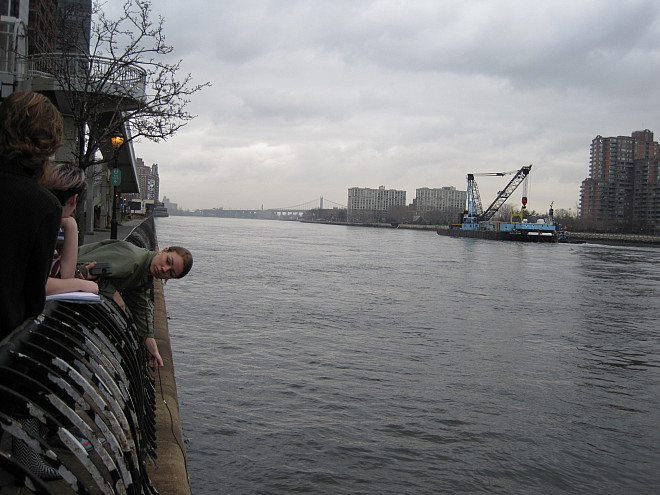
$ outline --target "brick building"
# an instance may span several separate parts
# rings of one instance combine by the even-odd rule
[[[582,182],[580,196],[580,214],[585,226],[603,231],[657,233],[660,227],[660,181],[658,163],[660,156],[660,146],[654,140],[653,132],[647,129],[634,132],[629,136],[606,137],[596,136],[591,143],[589,177]]]

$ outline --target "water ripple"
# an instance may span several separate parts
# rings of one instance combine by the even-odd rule
[[[156,220],[160,244],[187,244],[195,254],[195,267],[187,278],[166,285],[166,297],[193,493],[199,495],[221,493],[326,493],[339,494],[502,493],[651,493],[660,483],[660,393],[660,285],[660,250],[590,245],[528,245],[446,238],[431,233],[208,218],[170,217]]]

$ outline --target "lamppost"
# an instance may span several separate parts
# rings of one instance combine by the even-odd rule
[[[113,197],[112,214],[110,235],[110,239],[117,239],[117,227],[118,223],[117,218],[117,197],[116,186],[121,185],[121,172],[118,166],[118,152],[124,142],[124,138],[120,133],[111,138],[111,142],[114,149],[114,158],[115,166],[111,173],[111,183],[113,187]]]

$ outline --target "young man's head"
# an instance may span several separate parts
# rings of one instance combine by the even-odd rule
[[[185,248],[178,246],[173,246],[164,249],[153,258],[150,269],[152,275],[156,278],[163,279],[182,278],[189,272],[193,264],[192,254]]]
[[[63,209],[62,217],[65,218],[72,215],[75,210],[78,197],[86,188],[85,175],[84,171],[80,168],[70,164],[64,163],[59,163],[50,167],[50,169],[41,180],[41,184],[58,198]]]

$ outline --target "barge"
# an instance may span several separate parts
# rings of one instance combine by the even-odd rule
[[[553,221],[553,212],[551,204],[548,221],[540,219],[533,223],[528,222],[524,217],[527,201],[527,181],[532,165],[527,165],[516,171],[475,174],[467,174],[467,208],[464,213],[461,223],[452,225],[449,229],[439,229],[435,231],[440,235],[486,239],[491,240],[503,240],[529,242],[558,242],[558,234]],[[509,174],[516,174],[485,211],[482,207],[479,191],[475,179],[475,175],[502,176]],[[517,188],[524,181],[521,212],[513,213],[509,222],[491,220],[495,214]]]
[[[437,234],[453,237],[476,238],[492,240],[500,240],[526,242],[546,242],[553,243],[558,242],[558,237],[556,226],[545,223],[530,223],[522,221],[523,222],[483,222],[483,224],[461,224],[445,229],[437,229]]]

